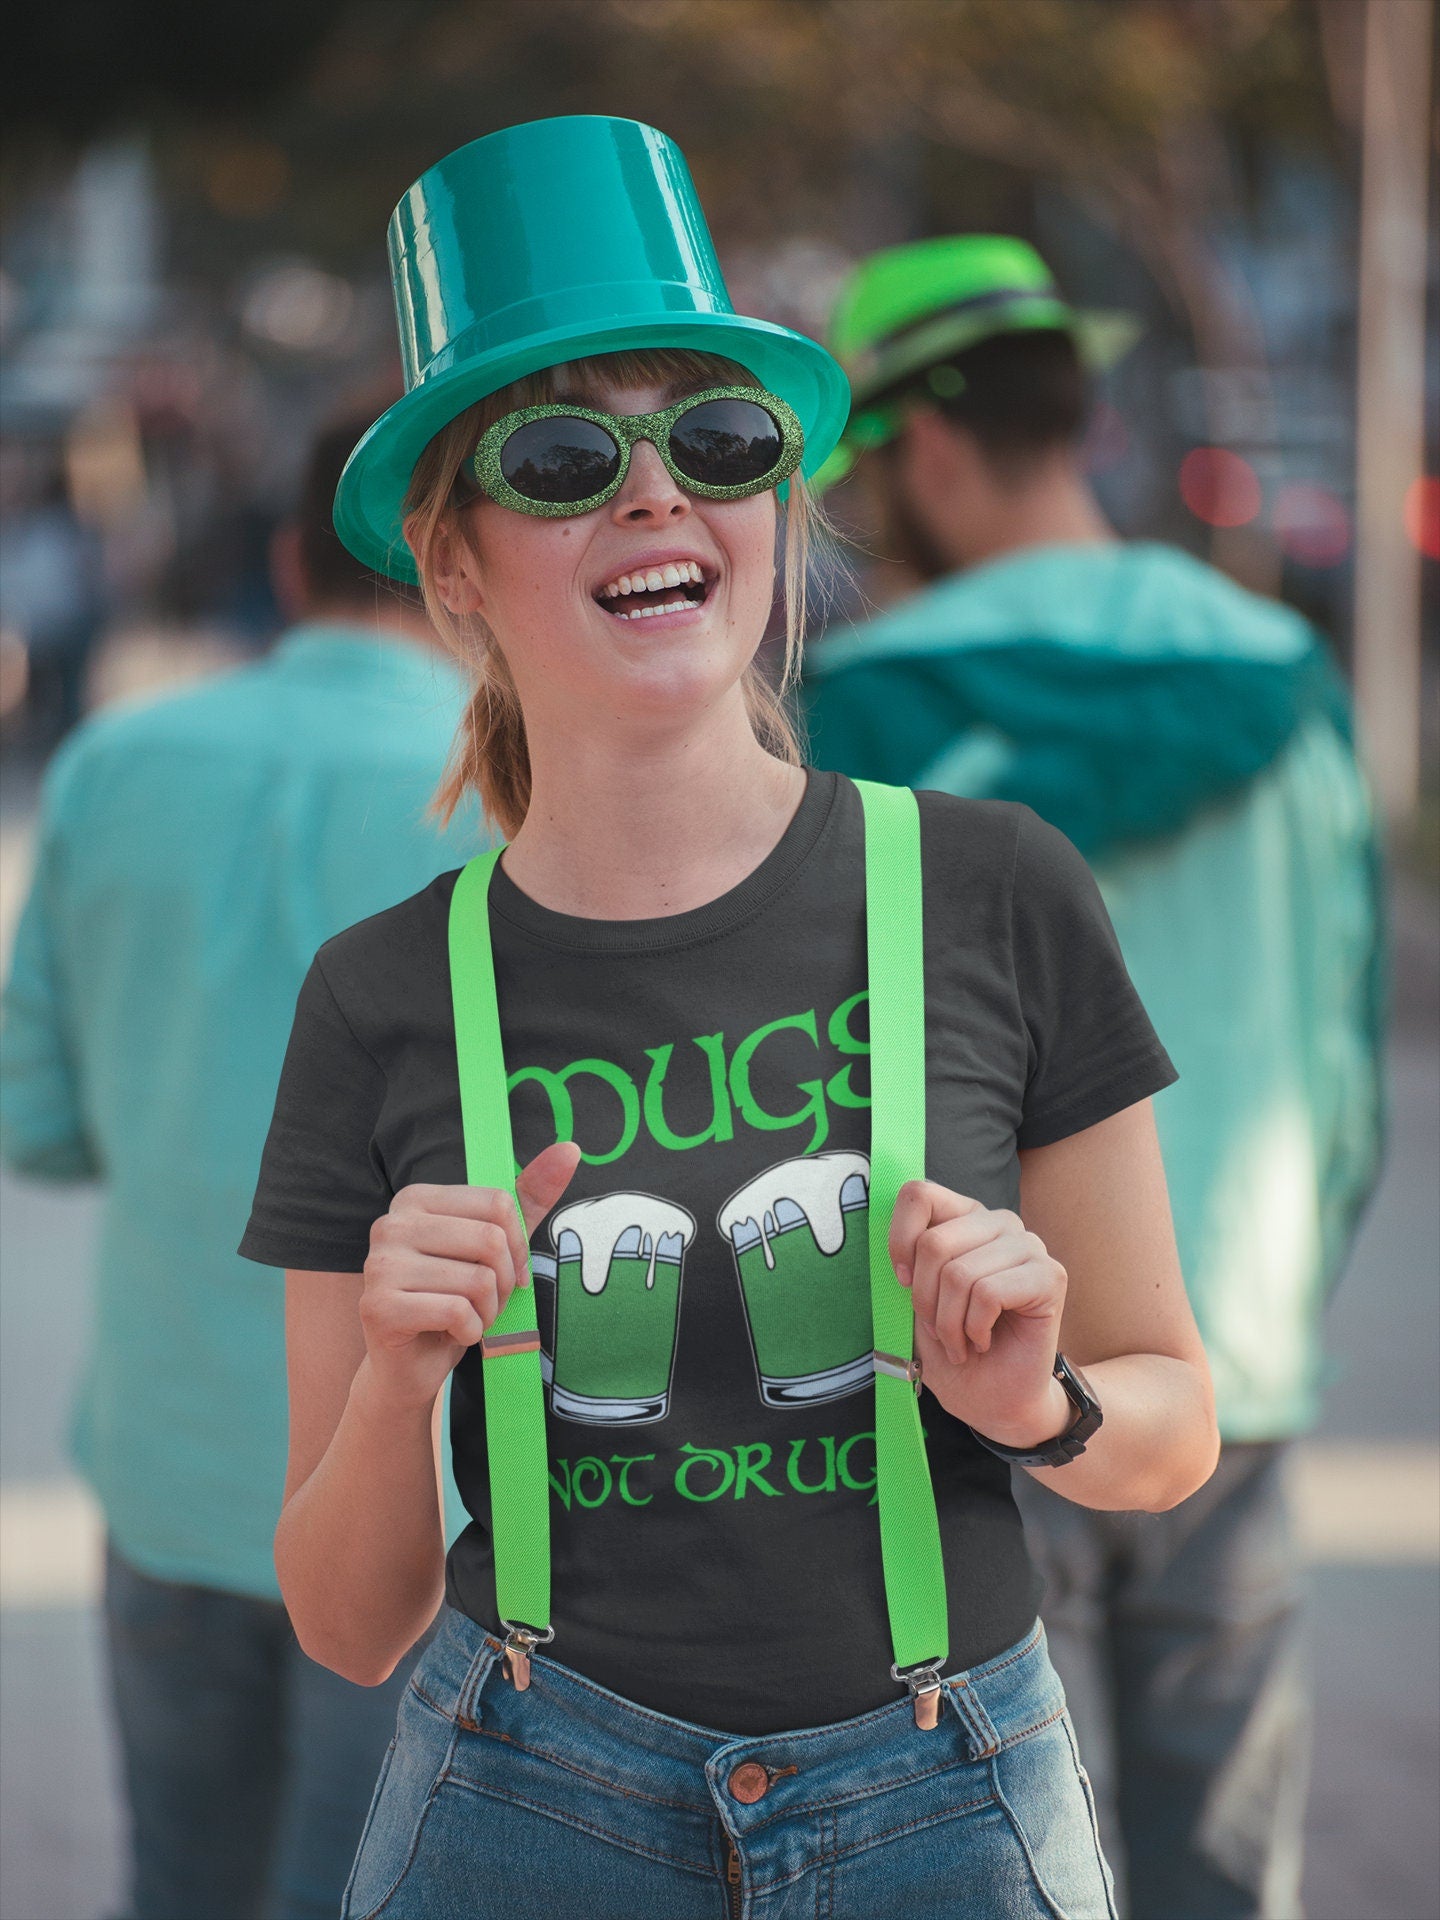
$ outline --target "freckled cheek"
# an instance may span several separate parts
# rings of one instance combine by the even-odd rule
[[[573,599],[577,549],[575,543],[576,528],[569,521],[553,522],[541,521],[494,506],[482,510],[480,557],[497,621],[503,625],[506,610],[523,610],[527,620],[541,613],[554,619]]]
[[[541,543],[514,542],[490,573],[497,622],[505,625],[507,609],[527,626],[554,628],[557,622],[576,621],[575,550],[564,535]]]
[[[767,496],[719,507],[712,525],[726,553],[725,569],[729,586],[728,601],[730,616],[747,622],[766,617],[772,596],[776,524],[774,501]]]
[[[730,574],[727,611],[731,620],[743,625],[752,625],[758,621],[763,624],[768,615],[773,591],[773,573],[770,552],[736,556],[733,570]]]

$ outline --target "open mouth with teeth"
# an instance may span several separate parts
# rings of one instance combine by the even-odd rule
[[[605,611],[619,618],[633,620],[681,610],[703,604],[708,597],[712,582],[697,561],[681,561],[619,575],[596,591],[594,598]]]

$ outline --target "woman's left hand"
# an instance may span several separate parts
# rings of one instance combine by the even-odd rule
[[[1073,1418],[1073,1408],[1052,1374],[1067,1286],[1067,1273],[1013,1211],[992,1209],[931,1181],[911,1180],[900,1188],[888,1236],[889,1253],[899,1281],[911,1287],[915,1317],[914,1346],[925,1384],[954,1416],[1001,1445],[1031,1448],[1056,1437]]]

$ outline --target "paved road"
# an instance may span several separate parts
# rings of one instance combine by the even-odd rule
[[[1331,1316],[1332,1349],[1345,1359],[1321,1434],[1300,1475],[1301,1515],[1313,1560],[1313,1654],[1319,1701],[1306,1899],[1308,1920],[1440,1920],[1436,1806],[1440,1774],[1440,1474],[1437,1358],[1439,1354],[1440,1028],[1430,989],[1440,958],[1440,927],[1433,902],[1409,893],[1400,900],[1402,990],[1393,1061],[1393,1121],[1386,1178]],[[62,1430],[87,1324],[86,1276],[96,1217],[92,1200],[0,1178],[0,1460],[6,1540],[0,1575],[0,1920],[95,1920],[119,1910],[122,1839],[93,1600],[95,1565],[93,1522],[67,1471]],[[23,877],[24,835],[0,812],[0,945]]]

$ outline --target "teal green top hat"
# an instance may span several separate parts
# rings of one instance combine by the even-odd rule
[[[849,386],[839,365],[820,344],[783,326],[734,313],[684,156],[666,135],[637,121],[585,114],[528,122],[474,140],[431,167],[402,197],[389,223],[389,256],[407,392],[364,435],[345,466],[334,504],[335,529],[348,549],[371,569],[412,582],[418,577],[401,531],[401,508],[416,459],[436,432],[473,402],[530,372],[586,356],[642,347],[684,347],[737,360],[795,410],[807,436],[803,473],[814,472],[836,445],[848,412]]]
[[[1117,311],[1078,311],[1066,303],[1041,255],[1025,241],[1006,235],[968,234],[937,237],[883,249],[859,263],[841,289],[830,322],[830,344],[849,372],[854,391],[854,410],[843,442],[817,482],[822,488],[841,478],[864,448],[880,444],[895,432],[900,414],[891,402],[899,390],[981,341],[1002,333],[1031,330],[1060,330],[1072,334],[1085,365],[1096,371],[1113,364],[1133,344],[1141,329],[1133,316]],[[940,380],[933,387],[943,397],[960,389]]]

